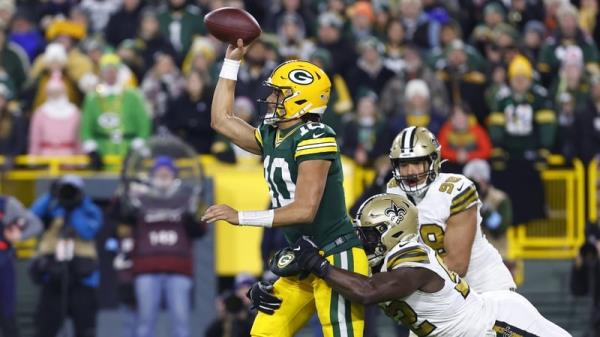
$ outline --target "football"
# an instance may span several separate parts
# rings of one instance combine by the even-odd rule
[[[254,17],[244,10],[231,7],[224,7],[212,11],[205,16],[204,21],[207,30],[214,36],[221,41],[236,45],[237,39],[241,38],[246,46],[256,39],[262,33],[260,26]]]

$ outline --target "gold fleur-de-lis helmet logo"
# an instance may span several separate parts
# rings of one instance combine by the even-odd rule
[[[385,210],[385,215],[391,218],[394,222],[398,223],[404,220],[404,216],[407,214],[407,210],[405,208],[397,206],[392,200],[390,206],[390,207]]]

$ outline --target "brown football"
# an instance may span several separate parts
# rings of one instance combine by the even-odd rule
[[[262,33],[260,26],[254,17],[244,10],[231,7],[224,7],[212,11],[205,16],[204,21],[207,30],[214,36],[221,41],[236,45],[237,39],[241,38],[246,46],[257,38]]]

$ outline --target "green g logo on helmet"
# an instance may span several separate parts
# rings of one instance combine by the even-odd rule
[[[281,64],[275,68],[269,77],[265,82],[265,85],[278,91],[283,98],[277,105],[275,109],[275,113],[265,118],[265,121],[269,120],[270,124],[279,122],[297,119],[308,113],[322,115],[325,111],[330,97],[331,89],[331,82],[327,74],[320,68],[314,64],[307,61],[299,60],[291,60]]]
[[[314,79],[312,75],[307,71],[302,69],[297,69],[291,71],[288,76],[291,81],[298,84],[305,85],[312,83]]]

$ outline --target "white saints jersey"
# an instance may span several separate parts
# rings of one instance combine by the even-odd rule
[[[468,283],[453,272],[448,270],[442,259],[433,249],[422,243],[415,240],[404,243],[400,243],[386,254],[381,271],[384,272],[399,268],[424,268],[432,271],[443,279],[444,285],[442,289],[434,293],[427,293],[418,290],[406,297],[378,304],[387,315],[399,323],[410,328],[413,333],[420,337],[449,336],[474,337],[483,337],[490,333],[495,321],[494,316],[494,307],[489,304],[478,294],[470,289]]]
[[[475,238],[473,243],[469,265],[465,278],[472,288],[480,293],[489,291],[502,290],[508,290],[516,286],[509,271],[504,264],[499,253],[487,240],[483,234],[480,226],[481,222],[481,216],[479,210],[481,206],[475,186],[470,180],[463,175],[440,173],[436,179],[431,183],[421,200],[414,200],[418,209],[419,227],[419,235],[422,241],[443,257],[446,253],[444,249],[444,237],[448,218],[469,208],[474,206],[478,207],[477,218],[477,226]],[[406,195],[397,184],[393,177],[387,185],[387,193]]]

